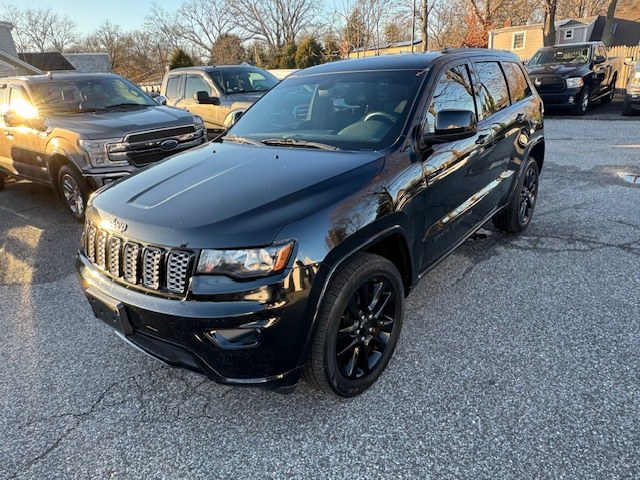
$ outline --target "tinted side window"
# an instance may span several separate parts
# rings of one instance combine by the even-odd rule
[[[504,69],[505,74],[508,80],[512,101],[513,103],[528,97],[532,94],[530,87],[522,70],[517,64],[506,62],[502,64]]]
[[[450,68],[442,74],[438,81],[433,98],[426,115],[426,127],[430,133],[434,133],[435,119],[437,113],[443,110],[468,110],[475,113],[475,109],[471,84],[469,74],[466,67],[462,65]]]
[[[169,98],[178,98],[179,85],[180,81],[180,76],[176,75],[177,76],[169,76],[167,83],[166,96]]]
[[[498,63],[496,62],[478,62],[474,64],[477,73],[476,94],[476,98],[478,109],[478,120],[481,120],[509,105],[509,96],[506,81]]]
[[[185,89],[185,94],[184,98],[193,99],[196,92],[200,91],[204,91],[210,94],[210,88],[202,78],[198,75],[188,75],[187,77]]]

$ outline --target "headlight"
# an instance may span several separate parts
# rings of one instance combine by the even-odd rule
[[[203,130],[206,135],[206,129],[204,121],[200,116],[194,115],[195,125],[196,131]]]
[[[635,73],[631,79],[630,84],[630,85],[635,86],[640,86],[640,71],[636,72]]]
[[[567,88],[578,88],[583,86],[584,82],[582,78],[578,77],[573,77],[575,78],[568,78],[566,81]]]
[[[88,154],[91,164],[96,167],[107,165],[117,166],[124,165],[128,165],[129,161],[119,161],[113,162],[109,160],[107,145],[115,144],[117,147],[122,141],[122,139],[118,138],[114,139],[86,140],[78,140],[79,146]]]
[[[242,278],[262,277],[280,272],[285,268],[293,250],[294,242],[289,242],[262,248],[230,250],[216,250],[202,249],[196,273],[205,274],[219,274]]]

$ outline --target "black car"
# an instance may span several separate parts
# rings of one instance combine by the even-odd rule
[[[326,391],[350,397],[367,389],[385,368],[401,334],[405,297],[420,278],[490,218],[504,232],[520,232],[530,224],[537,196],[539,173],[544,161],[543,106],[516,56],[508,53],[467,49],[415,55],[387,56],[331,63],[294,73],[256,102],[221,140],[177,155],[96,194],[90,201],[77,268],[82,285],[96,316],[112,326],[122,338],[168,364],[189,369],[226,384],[265,386],[290,391],[302,375]]]

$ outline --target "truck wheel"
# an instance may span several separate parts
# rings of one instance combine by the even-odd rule
[[[404,290],[402,278],[394,264],[384,257],[372,254],[360,254],[341,270],[328,289],[320,311],[317,328],[305,372],[305,378],[313,385],[327,392],[346,397],[351,397],[360,394],[373,384],[385,368],[395,348],[401,331],[404,309]]]
[[[609,90],[608,94],[604,97],[602,97],[601,104],[606,104],[610,103],[613,99],[615,95],[615,92],[617,77],[614,77],[609,87]]]
[[[578,115],[580,116],[585,115],[590,105],[590,90],[588,86],[585,86],[582,91],[581,95],[580,95],[578,100],[575,105],[573,111],[574,115]]]
[[[61,166],[58,176],[58,187],[62,197],[66,203],[70,213],[76,220],[80,222],[84,221],[85,207],[89,192],[89,188],[84,178],[69,164]]]
[[[526,162],[523,172],[513,193],[506,207],[499,213],[493,217],[493,223],[498,229],[508,233],[518,233],[524,231],[528,226],[532,217],[537,198],[539,179],[539,173],[538,166],[534,158],[529,157]]]
[[[627,95],[625,95],[624,104],[623,102],[622,111],[622,115],[625,116],[629,116],[633,115],[634,112],[632,108],[629,100]]]

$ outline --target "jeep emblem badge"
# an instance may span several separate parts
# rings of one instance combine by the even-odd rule
[[[175,149],[178,145],[179,144],[178,140],[174,139],[169,139],[162,141],[160,144],[160,148],[165,151],[169,151]]]
[[[127,224],[118,219],[114,217],[111,221],[109,225],[112,230],[119,231],[117,232],[123,233],[127,230],[128,226]]]

